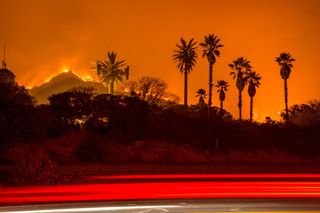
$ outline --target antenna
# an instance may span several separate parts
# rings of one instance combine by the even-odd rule
[[[4,47],[3,58],[2,65],[2,69],[6,69],[6,61],[5,63],[6,57],[5,59],[6,55],[6,46],[4,43]]]

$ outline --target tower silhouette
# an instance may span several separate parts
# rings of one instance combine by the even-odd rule
[[[15,81],[15,76],[13,72],[8,69],[7,70],[6,57],[6,45],[4,45],[4,50],[3,54],[2,67],[0,70],[0,83],[13,84],[17,83]]]

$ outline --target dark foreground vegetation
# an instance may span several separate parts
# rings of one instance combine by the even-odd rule
[[[0,83],[0,163],[11,167],[9,171],[0,175],[2,182],[9,184],[47,184],[58,183],[62,181],[57,172],[57,165],[75,165],[96,162],[116,165],[126,163],[173,163],[246,164],[251,163],[268,164],[273,163],[277,164],[306,165],[320,164],[319,145],[320,127],[320,101],[315,101],[308,104],[292,106],[289,110],[289,118],[284,122],[275,122],[271,118],[267,118],[265,123],[250,122],[245,120],[241,122],[234,120],[228,112],[213,107],[209,117],[206,105],[202,104],[186,107],[167,100],[151,104],[133,91],[128,96],[100,95],[95,95],[93,90],[89,88],[76,88],[70,91],[54,95],[49,98],[50,103],[46,105],[36,105],[26,89],[17,85]]]

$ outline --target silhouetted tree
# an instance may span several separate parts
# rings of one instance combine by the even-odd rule
[[[87,126],[90,128],[95,129],[106,129],[110,123],[110,122],[111,117],[113,121],[113,115],[116,116],[119,114],[120,108],[119,104],[121,99],[121,97],[117,96],[113,96],[109,94],[100,94],[95,96],[94,95],[92,106],[93,115],[91,119],[87,122]]]
[[[139,78],[137,82],[137,89],[138,93],[142,100],[147,102],[152,105],[155,104],[160,103],[158,102],[166,96],[168,86],[166,82],[160,79],[151,77],[144,76],[144,77]]]
[[[266,116],[268,117],[265,117],[265,123],[271,125],[273,125],[277,122],[270,117],[271,116]]]
[[[48,99],[50,103],[50,106],[54,114],[60,118],[64,123],[71,125],[79,124],[81,125],[86,122],[90,116],[92,108],[91,104],[93,97],[93,88],[80,87],[61,93],[52,95]]]
[[[318,100],[313,100],[308,103],[302,104],[297,104],[289,107],[289,113],[288,120],[289,122],[302,127],[304,126],[319,125],[320,123],[320,101]],[[286,118],[286,112],[282,112],[281,115],[284,118]]]
[[[212,103],[212,96],[213,78],[213,68],[212,70],[213,65],[216,61],[216,57],[219,57],[220,55],[219,47],[220,48],[224,46],[221,44],[220,43],[220,39],[216,36],[213,34],[208,34],[210,35],[204,37],[204,42],[203,42],[199,44],[202,48],[203,50],[202,57],[206,57],[208,61],[209,65],[209,84],[208,93],[209,91],[208,99],[209,113]]]
[[[223,80],[219,80],[218,82],[217,80],[217,84],[216,87],[218,88],[217,92],[219,93],[220,107],[221,112],[223,109],[223,102],[225,99],[225,92],[226,92],[229,85],[227,81]]]
[[[27,89],[16,84],[4,83],[0,83],[0,110],[6,108],[11,108],[17,106],[34,106],[35,102],[34,98],[29,95]]]
[[[232,64],[229,64],[229,66],[233,71],[229,74],[234,78],[232,79],[236,79],[236,84],[239,94],[239,100],[238,104],[239,112],[239,119],[241,122],[242,118],[242,92],[246,84],[245,78],[245,74],[250,71],[251,71],[251,67],[250,62],[246,59],[242,57],[239,58],[235,60],[234,60]]]
[[[206,90],[202,88],[196,91],[196,97],[200,97],[199,98],[198,104],[205,105],[205,101],[204,98],[205,100],[207,93],[206,95]]]
[[[197,55],[196,48],[197,50],[196,44],[198,43],[193,40],[195,39],[189,39],[191,40],[187,43],[182,37],[180,40],[181,44],[176,44],[177,49],[175,51],[174,49],[173,60],[178,64],[177,66],[180,72],[184,73],[184,105],[187,106],[188,104],[187,97],[188,99],[188,92],[187,94],[188,86],[188,75],[196,64]]]
[[[144,101],[148,102],[151,105],[165,106],[166,105],[170,102],[177,104],[179,100],[175,95],[168,92],[168,86],[166,82],[165,81],[158,78],[151,77],[147,76],[143,76],[136,81],[131,81],[127,83],[127,86],[132,97],[137,97]]]
[[[150,105],[146,102],[136,97],[113,96],[105,94],[101,94],[94,97],[93,102],[93,114],[87,125],[90,129],[97,130],[101,130],[105,133],[112,139],[118,140],[123,143],[130,143],[141,139],[146,133],[148,125],[149,114],[150,110]]]
[[[280,74],[282,78],[284,81],[284,90],[285,108],[286,113],[285,116],[286,116],[285,118],[287,119],[289,114],[288,111],[288,90],[287,81],[289,77],[291,72],[291,68],[293,67],[292,62],[296,61],[295,60],[290,54],[291,53],[281,53],[279,57],[277,57],[275,61],[276,61],[281,68],[280,69]]]
[[[38,122],[37,118],[38,116],[36,110],[34,106],[35,102],[33,98],[29,95],[27,90],[23,87],[21,87],[17,84],[2,82],[0,82],[0,151],[2,145],[7,145],[15,141],[22,141],[33,140],[42,134],[41,126]]]
[[[126,66],[125,61],[126,60],[122,60],[118,61],[117,59],[117,55],[116,53],[112,51],[113,52],[108,52],[107,56],[107,60],[103,61],[97,61],[95,69],[97,70],[97,75],[100,77],[101,81],[105,82],[110,91],[108,92],[112,95],[114,95],[114,86],[115,82],[122,83],[124,79],[128,80],[129,76],[129,66]]]
[[[261,76],[257,73],[253,71],[250,71],[246,73],[246,82],[247,80],[249,85],[248,88],[248,93],[250,97],[250,122],[252,122],[253,112],[253,97],[255,96],[256,92],[256,87],[259,87],[261,78]]]

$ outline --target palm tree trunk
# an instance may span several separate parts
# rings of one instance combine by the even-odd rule
[[[239,90],[239,100],[238,104],[239,112],[239,120],[242,121],[242,92],[243,91]]]
[[[110,94],[110,83],[107,82],[106,85],[107,94]]]
[[[223,109],[223,102],[224,101],[220,100],[220,109],[221,113]]]
[[[253,97],[250,97],[250,122],[252,122],[253,114]]]
[[[188,96],[187,92],[188,88],[188,74],[187,70],[185,70],[184,75],[184,106],[187,106],[188,104],[187,97],[188,99],[187,95]]]
[[[285,77],[284,82],[284,92],[285,100],[285,104],[286,118],[284,119],[287,119],[289,115],[288,112],[288,89],[287,84],[287,80]]]
[[[114,81],[111,81],[110,84],[110,94],[113,95],[114,95]]]
[[[211,62],[209,62],[209,84],[208,82],[209,86],[208,103],[209,108],[211,108],[212,102],[212,92],[213,82],[212,84],[213,80],[213,69],[212,71],[213,63]]]

